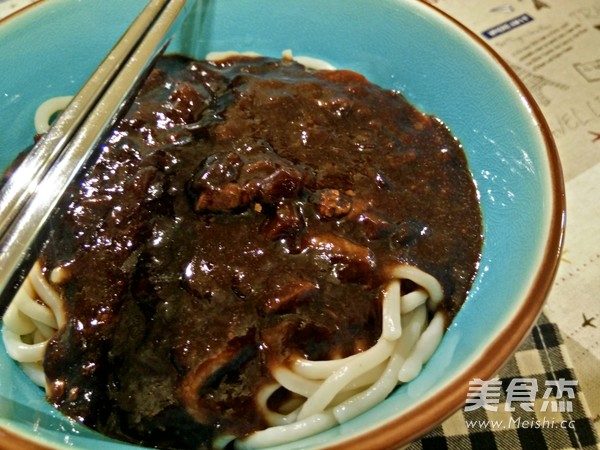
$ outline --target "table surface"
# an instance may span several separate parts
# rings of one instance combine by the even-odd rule
[[[597,437],[600,432],[600,204],[600,188],[597,181],[600,175],[600,0],[477,0],[428,0],[432,4],[452,16],[481,37],[504,58],[526,85],[539,105],[551,129],[561,157],[567,193],[567,228],[564,251],[555,282],[540,319],[523,345],[490,386],[499,383],[501,408],[479,408],[470,412],[461,410],[420,440],[411,445],[409,449],[440,448],[600,448]],[[577,382],[576,396],[565,396],[572,411],[553,411],[550,406],[558,405],[558,396],[544,398],[544,387],[561,379]],[[512,412],[506,410],[507,401],[518,385],[534,381],[538,389],[533,410],[528,413],[522,401]],[[0,18],[36,1],[34,0],[0,0]]]

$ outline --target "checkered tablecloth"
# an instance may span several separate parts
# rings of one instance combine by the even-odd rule
[[[555,386],[565,379],[569,385],[577,383],[577,379],[559,329],[542,315],[530,334],[496,378],[499,391],[498,400],[487,405],[488,410],[483,407],[475,408],[471,411],[460,410],[431,432],[409,446],[406,450],[451,449],[532,449],[593,449],[600,448],[598,437],[584,397],[578,385],[572,388],[572,394],[557,400],[556,389],[551,397],[544,399],[548,386]],[[528,382],[539,387],[534,393],[531,411],[526,411],[528,402],[507,402],[507,394],[516,381]],[[565,410],[561,412],[559,407],[561,400]],[[504,411],[513,408],[513,412]]]

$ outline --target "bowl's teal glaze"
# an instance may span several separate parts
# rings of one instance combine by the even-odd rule
[[[479,272],[468,300],[449,329],[441,345],[418,378],[398,390],[384,402],[351,422],[284,448],[306,448],[330,444],[347,445],[347,440],[363,434],[374,440],[367,447],[399,444],[432,426],[459,406],[467,381],[477,376],[489,377],[495,373],[533,323],[553,278],[561,245],[564,198],[558,158],[543,121],[528,95],[481,43],[432,7],[414,0],[340,0],[288,2],[277,0],[230,0],[208,2],[191,17],[201,26],[199,30],[185,26],[170,49],[200,57],[212,50],[254,51],[276,57],[286,48],[296,53],[325,59],[337,67],[357,70],[378,84],[401,91],[422,110],[440,117],[463,143],[480,195],[484,218],[484,246]],[[139,0],[105,0],[101,2],[69,0],[46,1],[0,24],[0,122],[5,124],[0,132],[0,168],[5,168],[18,152],[32,143],[34,110],[40,102],[51,96],[74,94],[146,2]],[[106,448],[106,439],[67,420],[46,403],[42,392],[33,385],[0,347],[0,426],[49,445],[95,449]],[[115,442],[115,448],[129,447]]]

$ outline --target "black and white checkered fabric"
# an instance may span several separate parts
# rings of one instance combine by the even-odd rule
[[[471,411],[460,410],[432,431],[407,447],[408,450],[451,449],[492,449],[509,450],[522,448],[527,450],[546,449],[596,449],[600,448],[597,434],[578,386],[573,387],[569,398],[554,391],[547,395],[548,386],[555,386],[565,380],[571,384],[576,379],[559,330],[542,315],[526,340],[498,375],[499,401],[494,412],[492,406],[475,408]],[[537,385],[538,389],[534,392],[530,408],[513,401],[506,406],[507,394],[519,379]],[[561,401],[569,406],[559,408]],[[511,413],[505,409],[515,409]]]

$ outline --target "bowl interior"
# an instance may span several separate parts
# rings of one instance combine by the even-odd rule
[[[194,10],[168,50],[200,57],[213,50],[253,51],[270,56],[279,56],[283,50],[327,60],[337,67],[357,70],[384,87],[399,90],[423,111],[441,118],[463,144],[480,196],[484,219],[484,247],[478,275],[468,299],[445,336],[443,342],[417,379],[398,389],[380,405],[348,423],[284,448],[304,448],[343,441],[408,413],[417,404],[431,398],[466,375],[475,362],[480,360],[527,302],[532,302],[529,294],[546,254],[551,225],[557,214],[553,193],[562,188],[547,157],[549,150],[537,118],[518,87],[486,49],[454,23],[427,5],[413,0],[381,0],[375,4],[369,0],[307,0],[300,2],[230,0],[202,2],[203,6]],[[4,169],[18,152],[32,143],[34,111],[39,103],[52,96],[74,94],[144,5],[143,0],[90,2],[55,0],[43,2],[26,12],[0,23],[0,67],[4,68],[0,86],[0,120],[7,125],[0,133],[0,168]],[[39,439],[45,444],[103,448],[106,439],[65,419],[45,402],[43,393],[32,384],[0,347],[0,426]],[[531,307],[539,309],[541,303],[536,298]]]

